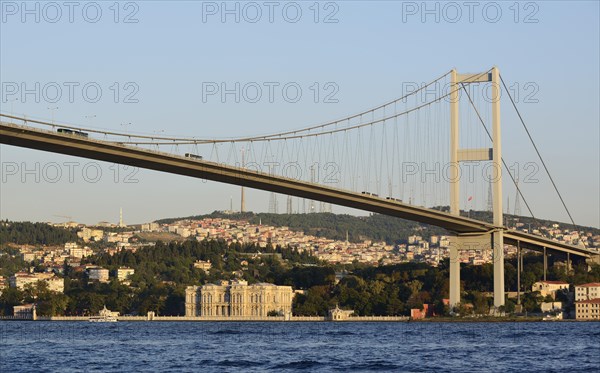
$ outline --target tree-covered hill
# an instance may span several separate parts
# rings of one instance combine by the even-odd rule
[[[45,223],[17,222],[11,222],[5,220],[0,222],[0,246],[7,243],[41,245],[61,245],[67,242],[76,241],[78,238],[75,231],[49,225]]]

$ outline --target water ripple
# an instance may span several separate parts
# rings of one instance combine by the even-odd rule
[[[513,371],[536,372],[596,372],[600,371],[600,323],[369,323],[169,323],[128,322],[106,325],[77,322],[26,322],[0,321],[0,372],[117,372],[126,371],[153,372],[157,371],[176,372],[214,371],[223,372],[254,371],[288,372],[369,371],[417,372],[465,372]]]

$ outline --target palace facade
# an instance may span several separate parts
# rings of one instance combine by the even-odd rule
[[[238,280],[222,281],[218,284],[208,284],[201,286],[187,286],[186,291],[186,316],[192,317],[197,316],[225,317],[236,316],[248,316],[265,317],[274,312],[281,316],[291,315],[293,291],[291,286],[279,286],[268,283],[261,283],[248,285],[246,281]]]

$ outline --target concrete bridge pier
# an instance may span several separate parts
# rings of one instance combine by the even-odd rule
[[[503,306],[505,302],[504,275],[504,265],[503,234],[502,229],[491,233],[481,234],[475,234],[455,235],[450,237],[450,243],[449,250],[450,262],[449,299],[451,307],[455,306],[461,302],[460,277],[460,250],[493,250],[494,282],[494,306],[497,307]]]
[[[504,285],[505,287],[504,270],[504,248],[503,231],[499,230],[492,234],[493,263],[494,289],[494,306],[497,308],[505,304],[505,292]]]

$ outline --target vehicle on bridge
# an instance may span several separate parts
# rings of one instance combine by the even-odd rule
[[[361,194],[370,196],[375,197],[379,197],[378,194],[373,193],[365,191],[364,191],[362,192],[361,193]]]
[[[203,160],[203,157],[195,154],[189,153],[185,153],[185,157],[188,158],[199,160]]]
[[[59,128],[58,127],[57,132],[65,134],[74,135],[83,137],[87,138],[88,137],[88,133],[83,132],[65,128]]]
[[[386,197],[387,200],[398,202],[402,203],[403,201],[400,199],[399,199],[392,197]]]

